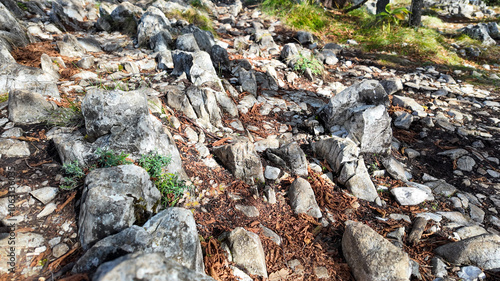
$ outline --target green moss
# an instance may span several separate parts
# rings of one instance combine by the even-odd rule
[[[1,94],[0,97],[0,103],[2,103],[8,101],[9,95],[8,93],[4,93],[6,94]]]

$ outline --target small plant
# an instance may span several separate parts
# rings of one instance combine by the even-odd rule
[[[213,23],[209,16],[204,13],[201,12],[191,8],[188,9],[184,11],[175,10],[165,15],[169,18],[172,17],[177,19],[181,19],[186,21],[199,27],[200,29],[208,31],[212,33],[213,34],[215,34],[215,31],[213,27]]]
[[[2,103],[8,101],[9,95],[10,94],[6,93],[4,94],[0,94],[0,103]]]
[[[95,151],[98,156],[97,163],[98,161],[98,166],[104,168],[116,166],[121,165],[133,164],[133,161],[132,161],[126,158],[130,155],[122,152],[118,154],[119,153],[116,153],[112,150],[103,150],[99,148]]]
[[[27,5],[24,3],[20,1],[17,1],[16,3],[19,8],[25,11],[29,10],[28,9]]]
[[[391,9],[391,5],[387,4],[385,8],[385,12],[382,12],[377,15],[378,20],[384,24],[384,30],[385,28],[389,32],[391,28],[391,24],[399,25],[400,21],[405,19],[406,17],[410,12],[409,10],[404,7],[394,8],[396,9]]]
[[[139,161],[139,165],[147,171],[155,185],[162,194],[161,204],[167,208],[175,205],[183,195],[185,190],[189,189],[189,186],[175,174],[169,173],[164,173],[163,170],[171,163],[171,157],[161,155],[156,152],[150,152],[149,154],[143,155]]]
[[[294,70],[303,73],[307,70],[305,69],[310,69],[313,74],[317,75],[321,75],[323,72],[323,64],[311,54],[309,57],[302,54],[299,54],[299,56],[297,60],[294,65]]]
[[[85,174],[83,170],[80,166],[78,160],[75,160],[75,161],[71,163],[65,164],[62,167],[64,172],[66,176],[63,178],[64,184],[61,184],[60,187],[61,189],[70,190],[74,189],[82,184],[83,178]]]

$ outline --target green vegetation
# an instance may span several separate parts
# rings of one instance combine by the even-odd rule
[[[312,55],[308,56],[301,54],[300,53],[298,59],[295,63],[294,66],[294,70],[303,73],[307,70],[305,69],[310,69],[313,74],[317,75],[321,75],[323,72],[323,64],[317,59]]]
[[[307,2],[304,2],[299,4],[292,0],[265,0],[261,6],[262,11],[270,15],[276,16],[284,19],[285,23],[294,28],[307,30],[317,32],[321,31],[326,28],[330,22],[330,18],[321,7]]]
[[[0,97],[0,103],[2,103],[8,101],[9,95],[8,93],[4,93],[6,94],[1,94]]]
[[[207,14],[201,12],[191,8],[188,9],[184,11],[176,10],[171,13],[167,14],[166,13],[167,18],[171,18],[171,17],[184,20],[199,27],[200,29],[204,30],[209,31],[213,34],[215,34],[215,32],[212,21]]]
[[[16,3],[19,8],[25,11],[29,10],[28,9],[28,8],[25,3],[21,2],[22,1],[17,1]]]
[[[178,175],[170,173],[164,173],[163,170],[172,162],[170,157],[160,155],[156,152],[152,152],[146,155],[143,155],[139,161],[139,165],[147,171],[155,185],[162,194],[161,204],[165,207],[174,206],[183,195],[185,191],[190,188],[183,180],[179,179]]]
[[[62,168],[64,172],[65,176],[63,179],[64,183],[60,185],[60,189],[70,190],[74,189],[82,184],[85,174],[83,170],[80,166],[78,161],[76,159],[74,162],[67,164],[63,164]]]
[[[130,155],[122,152],[118,154],[119,153],[116,153],[112,150],[103,150],[99,147],[96,151],[98,158],[97,162],[99,167],[104,168],[116,166],[121,165],[133,164],[133,161],[132,161],[126,158]]]
[[[384,29],[390,30],[391,28],[391,24],[395,25],[399,25],[399,24],[401,20],[405,20],[407,15],[410,13],[407,9],[406,7],[401,7],[392,9],[390,4],[387,4],[385,8],[385,12],[381,12],[381,13],[377,15],[378,20],[384,25]]]

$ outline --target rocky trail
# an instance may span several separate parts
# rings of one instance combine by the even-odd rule
[[[290,30],[277,20],[263,15],[256,6],[245,6],[239,1],[199,1],[211,15],[216,37],[204,29],[201,14],[183,1],[80,2],[70,0],[17,2],[4,0],[0,2],[0,88],[9,98],[0,104],[0,280],[475,280],[500,280],[500,192],[500,93],[497,86],[473,85],[460,80],[460,71],[451,72],[440,66],[413,66],[410,61],[392,68],[378,64],[371,56],[356,49],[356,43],[318,42],[310,32]],[[186,187],[173,207],[164,208],[160,185],[140,164],[143,156],[153,153],[170,157],[165,172],[177,176]],[[104,167],[98,162],[104,150],[125,154],[130,161]],[[71,186],[63,165],[75,164],[83,170],[81,181]],[[321,63],[321,72],[310,58],[313,53]],[[191,24],[179,16],[191,15],[196,24]],[[490,67],[491,75],[499,72],[498,64]]]

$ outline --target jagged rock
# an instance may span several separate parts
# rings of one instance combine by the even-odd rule
[[[322,216],[321,211],[316,201],[314,192],[311,187],[308,181],[304,179],[299,177],[292,184],[289,191],[290,203],[293,209],[296,214],[306,214],[316,218],[321,218]]]
[[[173,65],[172,56],[169,50],[169,46],[173,41],[172,36],[168,30],[162,30],[150,37],[149,44],[150,48],[154,50],[156,52],[160,52],[163,56],[167,55],[162,53],[168,52],[167,53],[170,59],[167,61],[171,62],[171,66],[169,62],[168,67],[169,68],[173,68]],[[165,68],[162,68],[159,66],[160,70]]]
[[[489,35],[494,39],[500,39],[500,31],[497,22],[489,22],[488,24],[487,22],[488,31]]]
[[[465,226],[458,229],[453,233],[455,233],[459,236],[461,240],[485,234],[488,234],[488,232],[483,228],[477,225],[473,225],[469,226]]]
[[[23,47],[29,43],[28,37],[24,29],[21,25],[12,14],[4,5],[5,4],[0,3],[0,41],[7,43],[6,47],[10,50],[12,48]]]
[[[229,58],[227,50],[218,45],[213,45],[210,52],[210,55],[214,68],[218,71],[222,70],[227,71],[230,69],[231,63],[229,59]]]
[[[243,180],[249,184],[255,184],[265,181],[262,169],[262,164],[253,144],[247,140],[238,140],[234,143],[213,148],[213,152],[232,173],[234,176]]]
[[[150,46],[156,51],[161,51],[160,45],[160,38],[166,38],[163,36],[158,37],[160,33],[169,34],[168,30],[165,30],[170,27],[170,23],[163,12],[159,9],[151,5],[147,10],[142,16],[139,22],[137,29],[137,46]],[[167,44],[162,44],[168,46],[169,43],[167,39]],[[151,38],[156,38],[152,41]],[[171,42],[171,35],[170,40]]]
[[[129,2],[123,2],[115,8],[110,15],[111,26],[111,30],[116,31],[120,31],[126,34],[133,36],[137,35],[137,30],[138,22],[141,17],[143,13],[143,10]]]
[[[373,202],[378,198],[378,194],[367,170],[363,158],[361,158],[357,161],[353,161],[345,164],[341,171],[340,178],[347,188],[355,197],[372,202]]]
[[[435,253],[443,257],[447,261],[455,264],[464,265],[474,265],[487,270],[492,269],[496,269],[500,267],[500,236],[493,234],[486,234],[484,235],[477,236],[456,242],[446,244],[435,249]]]
[[[291,61],[295,59],[299,54],[299,52],[297,46],[293,43],[288,43],[283,46],[280,56],[282,60],[286,62],[287,64]]]
[[[47,139],[53,141],[57,150],[59,156],[63,164],[70,164],[76,161],[83,167],[88,166],[95,158],[94,154],[94,150],[91,144],[87,142],[82,134],[78,131],[75,132],[73,128],[59,128],[55,127],[47,133]]]
[[[404,182],[408,181],[409,177],[408,179],[407,173],[404,168],[403,164],[396,160],[393,156],[389,156],[389,157],[384,158],[382,162],[384,167],[386,168],[388,173],[395,179],[400,180]]]
[[[181,51],[172,51],[172,56],[174,64],[174,69],[172,75],[180,76],[182,73],[186,73],[187,77],[191,80],[191,82],[197,86],[201,86],[203,84],[207,82],[216,83],[222,90],[222,85],[213,65],[209,54],[203,51],[199,51],[194,53],[190,53]]]
[[[16,62],[11,53],[10,54],[11,49],[9,45],[6,40],[0,37],[0,65],[2,65],[15,64]]]
[[[453,195],[457,190],[453,185],[447,183],[443,180],[438,180],[440,181],[427,182],[424,184],[431,188],[434,193],[439,195],[446,196],[448,197]]]
[[[489,34],[489,29],[487,24],[483,23],[480,23],[476,25],[469,25],[459,30],[461,32],[468,35],[469,36],[474,39],[481,41],[484,45],[488,46],[492,46],[496,45],[496,41],[491,38]]]
[[[161,197],[161,194],[151,181],[149,175],[143,168],[133,165],[122,165],[114,167],[98,169],[94,170],[87,175],[82,195],[82,202],[78,224],[80,241],[83,248],[88,249],[99,240],[108,236],[116,233],[131,226],[143,216],[147,216],[154,212],[156,207]]]
[[[29,145],[27,142],[13,139],[0,138],[0,155],[3,157],[26,157],[30,155]]]
[[[40,61],[42,70],[46,72],[51,75],[54,79],[58,80],[60,77],[59,72],[60,68],[58,65],[59,63],[62,67],[66,67],[61,57],[56,58],[52,58],[48,56],[48,55],[44,53],[41,57]]]
[[[337,173],[341,170],[343,165],[346,163],[357,160],[359,155],[359,149],[355,143],[349,139],[333,136],[333,137],[320,140],[312,144],[312,146],[316,155],[325,159],[326,159],[331,168]]]
[[[342,249],[344,256],[356,279],[357,280],[410,280],[411,269],[408,255],[377,233],[370,227],[359,222],[347,221],[346,228],[342,240]]]
[[[44,204],[44,205],[47,204],[55,198],[59,190],[58,188],[54,187],[44,187],[30,192],[31,197],[32,196]]]
[[[259,236],[256,234],[248,231],[241,227],[236,227],[229,235],[227,239],[227,245],[229,246],[231,255],[232,261],[243,268],[249,273],[267,278],[268,277],[267,272],[264,251]]]
[[[196,115],[197,121],[201,126],[215,132],[215,130],[213,127],[222,127],[222,114],[219,107],[217,103],[216,92],[209,88],[201,88],[194,86],[192,86],[187,89],[186,94],[188,97],[191,105]]]
[[[394,113],[394,115],[396,118],[394,121],[394,125],[395,127],[408,130],[410,127],[413,121],[413,116],[410,114],[406,112],[402,111],[398,111]]]
[[[257,96],[257,84],[256,77],[253,71],[246,71],[245,69],[241,68],[239,72],[239,83],[241,84],[243,92],[247,92],[255,96]]]
[[[312,34],[312,33],[305,31],[298,31],[296,35],[296,37],[298,41],[301,45],[309,44],[314,42],[314,38]]]
[[[212,33],[208,31],[204,30],[202,30],[199,28],[195,26],[193,26],[193,35],[200,50],[204,51],[210,54],[211,54],[212,48],[215,44],[214,38]]]
[[[39,93],[22,90],[15,90],[10,93],[8,105],[9,109],[9,119],[14,123],[23,125],[41,123],[47,121],[50,117],[51,112],[57,108],[55,104],[48,101]]]
[[[393,194],[400,205],[406,206],[410,206],[417,205],[425,201],[426,200],[428,196],[426,192],[418,188],[412,187],[399,187],[391,189],[391,193]]]
[[[338,62],[339,61],[335,53],[332,51],[328,49],[324,49],[320,54],[322,57],[321,61],[325,64],[330,65],[336,65]],[[318,58],[319,60],[319,55]]]
[[[92,26],[92,22],[97,19],[97,13],[94,1],[82,2],[74,0],[59,0],[52,2],[52,9],[50,15],[51,20],[60,28],[65,31],[75,31],[86,30]]]
[[[63,38],[63,41],[57,41],[56,44],[58,48],[59,52],[62,56],[73,57],[83,57],[86,51],[74,35],[70,34],[66,34]]]
[[[223,91],[218,91],[214,93],[218,104],[220,105],[221,109],[232,117],[238,117],[238,109],[236,105],[230,97]]]
[[[99,281],[104,281],[139,280],[137,279],[148,280],[158,280],[185,281],[199,280],[200,281],[214,281],[214,279],[202,273],[184,267],[173,259],[167,258],[160,253],[149,253],[137,252],[119,258],[115,260],[102,264],[97,270],[94,276],[94,280]]]
[[[193,34],[191,33],[186,33],[188,34],[183,34],[177,37],[176,43],[175,44],[177,49],[188,52],[196,52],[200,51],[200,49]]]
[[[392,101],[393,105],[412,109],[412,111],[416,112],[419,117],[426,117],[427,115],[424,108],[417,102],[414,99],[407,97],[396,95],[394,95]]]
[[[32,93],[37,93],[43,96],[59,99],[60,98],[59,91],[57,87],[56,80],[50,74],[46,73],[40,69],[16,64],[11,64],[1,68],[0,71],[0,92],[10,92],[14,90],[26,90]]]
[[[474,167],[476,164],[475,160],[472,157],[468,156],[463,156],[459,158],[456,163],[457,164],[457,168],[463,171],[468,171],[468,172],[472,171]]]
[[[271,161],[284,168],[288,168],[293,174],[300,176],[308,176],[308,163],[305,154],[300,147],[297,142],[292,142],[282,146],[278,149],[268,149],[267,154],[271,159]]]

